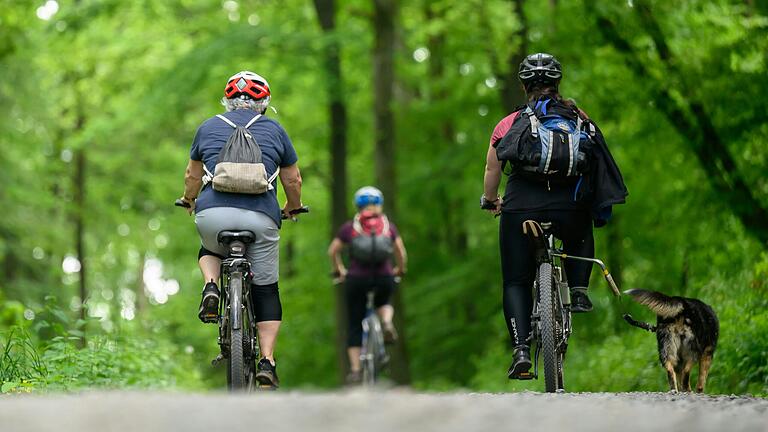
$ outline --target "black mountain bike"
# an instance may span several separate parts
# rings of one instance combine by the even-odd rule
[[[252,276],[250,263],[245,257],[247,245],[255,241],[255,234],[250,231],[225,231],[218,232],[217,242],[228,249],[227,257],[222,260],[219,285],[221,294],[219,304],[218,327],[219,331],[218,342],[221,352],[211,363],[215,366],[226,359],[227,369],[227,387],[232,391],[251,391],[257,388],[270,388],[272,387],[259,385],[254,378],[260,351],[258,343],[258,334],[250,292]],[[307,206],[290,211],[291,215],[310,212]],[[175,206],[189,207],[188,203],[176,199]]]
[[[532,333],[529,340],[536,342],[534,365],[534,374],[529,378],[538,378],[538,362],[540,355],[543,357],[545,388],[547,392],[564,391],[563,368],[569,337],[572,331],[570,292],[563,264],[564,260],[576,260],[592,262],[598,265],[615,296],[620,296],[620,292],[604,263],[600,259],[567,255],[557,245],[552,230],[552,224],[548,222],[539,223],[532,220],[528,220],[523,223],[523,231],[531,239],[538,268],[533,286]]]
[[[556,244],[551,222],[539,222],[527,219],[522,226],[523,232],[530,238],[537,265],[537,271],[533,286],[533,304],[531,320],[532,332],[528,339],[529,342],[536,342],[533,373],[520,378],[525,379],[538,379],[539,356],[543,357],[545,384],[546,392],[565,392],[563,367],[569,338],[572,332],[570,291],[562,261],[568,259],[592,262],[598,265],[615,296],[620,297],[620,292],[605,264],[600,259],[567,255]],[[488,210],[495,208],[495,203],[481,199],[481,208]]]

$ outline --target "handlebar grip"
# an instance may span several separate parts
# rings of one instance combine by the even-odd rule
[[[309,213],[309,210],[310,211],[308,206],[302,206],[302,207],[288,211],[290,215],[293,216],[304,213]],[[284,220],[286,220],[290,218],[284,214],[280,217]],[[294,219],[295,221],[295,218],[291,218],[289,219]]]
[[[191,206],[189,203],[181,199],[176,199],[174,203],[175,206],[186,208],[190,208]]]

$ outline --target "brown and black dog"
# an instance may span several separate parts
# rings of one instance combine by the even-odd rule
[[[699,371],[696,392],[703,392],[717,343],[719,332],[719,322],[714,310],[708,305],[696,299],[674,296],[668,296],[659,292],[637,289],[625,291],[634,301],[646,306],[658,316],[656,326],[634,320],[630,315],[624,315],[625,320],[630,324],[656,333],[660,362],[667,372],[670,391],[691,391],[690,374],[695,363],[699,363]]]

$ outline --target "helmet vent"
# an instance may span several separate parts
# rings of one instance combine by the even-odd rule
[[[242,78],[240,78],[235,84],[238,89],[242,91],[247,85],[247,82]]]

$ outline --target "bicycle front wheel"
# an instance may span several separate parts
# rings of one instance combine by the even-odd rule
[[[541,350],[544,364],[545,388],[547,392],[554,392],[562,388],[561,372],[562,368],[562,360],[558,350],[559,341],[558,316],[560,309],[559,297],[555,291],[552,272],[552,267],[550,263],[542,263],[539,267],[537,279],[538,285],[541,344]]]
[[[364,330],[363,344],[360,358],[363,377],[363,384],[367,386],[374,386],[377,379],[380,365],[377,358],[380,351],[383,345],[383,339],[381,336],[381,327],[378,318],[374,313],[363,320],[363,332]]]

